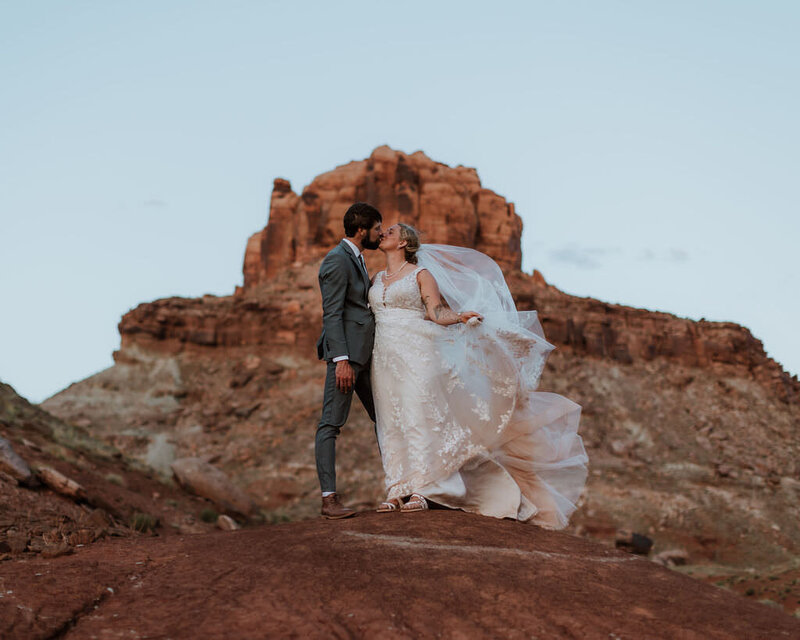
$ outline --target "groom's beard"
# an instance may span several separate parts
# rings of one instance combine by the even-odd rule
[[[362,245],[364,249],[374,250],[378,248],[380,243],[380,238],[376,240],[372,241],[365,238],[362,242]]]

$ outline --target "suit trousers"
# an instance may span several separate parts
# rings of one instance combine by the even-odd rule
[[[322,414],[316,433],[315,446],[316,465],[322,492],[336,492],[335,449],[336,439],[349,414],[354,390],[374,424],[375,413],[370,378],[370,363],[363,365],[351,362],[356,377],[354,386],[349,393],[342,393],[336,386],[335,372],[337,363],[330,361],[327,364]]]

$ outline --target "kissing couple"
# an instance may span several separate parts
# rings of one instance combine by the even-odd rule
[[[319,274],[323,311],[323,330],[317,344],[318,356],[327,363],[322,413],[315,439],[316,462],[322,493],[322,515],[331,519],[350,517],[356,512],[342,504],[336,492],[335,443],[349,412],[354,391],[374,423],[385,476],[386,499],[377,511],[408,513],[427,510],[430,503],[483,515],[531,522],[551,530],[565,527],[584,488],[588,458],[578,432],[580,406],[558,394],[535,391],[552,346],[545,339],[535,311],[518,311],[499,267],[489,256],[468,248],[421,243],[414,227],[400,222],[384,230],[379,210],[359,201],[348,208],[343,219],[345,238],[322,259]],[[387,266],[370,280],[362,252],[377,249],[384,254]]]

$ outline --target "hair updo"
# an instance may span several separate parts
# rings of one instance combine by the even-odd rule
[[[397,223],[400,229],[399,236],[401,242],[405,240],[406,244],[404,248],[405,256],[405,260],[411,264],[417,264],[417,256],[416,254],[420,247],[419,232],[413,227],[404,223]]]

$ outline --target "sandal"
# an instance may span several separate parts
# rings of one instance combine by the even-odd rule
[[[401,502],[398,498],[394,498],[383,502],[379,505],[376,511],[379,513],[387,513],[401,510]]]
[[[408,501],[400,508],[401,512],[409,513],[410,512],[424,511],[429,509],[428,503],[424,496],[416,493],[412,493]]]

